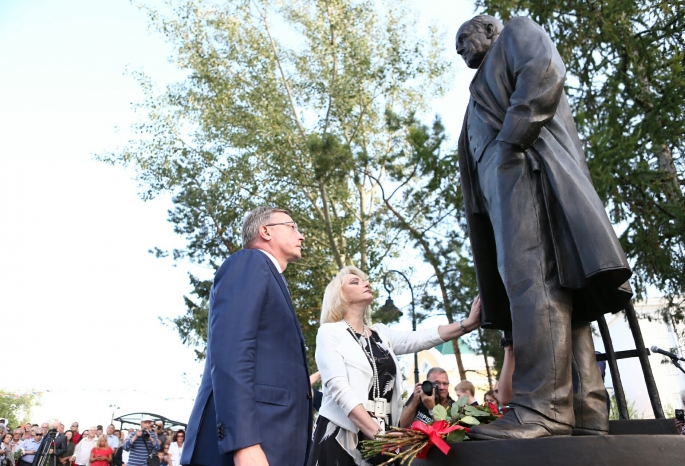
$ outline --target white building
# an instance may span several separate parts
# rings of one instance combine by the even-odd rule
[[[678,346],[676,337],[672,328],[661,321],[657,317],[657,311],[665,305],[663,300],[659,298],[651,298],[643,302],[635,303],[635,308],[646,347],[657,346],[668,351],[673,351]],[[650,363],[664,410],[668,412],[677,409],[685,407],[685,375],[670,363],[662,365],[662,360],[667,359],[659,354],[652,354],[649,358]],[[654,418],[645,383],[641,366],[637,358],[618,360],[618,366],[628,404],[633,403],[638,417],[647,418]],[[623,313],[605,315],[615,351],[632,350],[636,347],[628,324]],[[610,393],[614,390],[609,369],[607,364],[605,384]],[[594,340],[597,351],[604,352],[603,342],[597,330]],[[648,316],[654,317],[650,322]],[[678,328],[679,332],[685,330]]]

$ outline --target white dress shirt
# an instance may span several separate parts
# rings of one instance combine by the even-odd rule
[[[268,252],[258,248],[256,249],[262,252],[272,261],[276,268],[278,272],[282,274],[283,272],[278,262],[275,257]]]
[[[76,446],[74,454],[75,458],[76,458],[74,462],[77,465],[90,465],[90,455],[92,450],[96,445],[98,438],[94,437],[91,441],[88,437],[83,437],[79,443]]]

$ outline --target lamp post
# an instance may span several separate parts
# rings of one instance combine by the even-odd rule
[[[383,276],[383,285],[388,294],[388,297],[385,303],[379,310],[383,315],[388,317],[395,316],[398,318],[402,316],[402,312],[400,310],[394,303],[391,297],[391,292],[394,291],[394,287],[388,282],[387,278],[391,273],[395,273],[401,276],[406,282],[410,290],[411,296],[411,306],[412,326],[412,330],[416,332],[416,326],[415,303],[413,289],[409,280],[404,274],[396,270],[390,270]],[[418,360],[417,353],[414,353],[414,363],[415,367],[414,371],[415,383],[419,383]]]
[[[121,408],[116,404],[114,403],[109,405],[110,408],[113,408],[112,413],[111,420],[110,424],[113,424],[113,420],[115,413],[116,410]]]

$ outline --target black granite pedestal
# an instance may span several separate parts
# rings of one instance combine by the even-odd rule
[[[563,437],[522,440],[467,441],[459,443],[452,443],[448,455],[444,455],[435,447],[431,448],[425,460],[415,460],[412,466],[474,466],[478,465],[495,466],[529,465],[552,466],[609,465],[669,466],[685,464],[685,436],[677,435],[604,435],[606,436]]]

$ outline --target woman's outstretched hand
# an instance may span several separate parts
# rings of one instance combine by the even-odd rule
[[[481,302],[480,295],[477,295],[473,302],[471,307],[471,311],[469,315],[463,322],[464,325],[468,331],[474,330],[480,327],[481,323]]]
[[[440,326],[438,329],[438,333],[443,341],[448,341],[462,336],[466,333],[470,332],[480,327],[481,323],[481,302],[479,294],[473,302],[469,316],[461,322],[457,322],[447,325]],[[462,324],[465,330],[462,330],[461,326]]]

